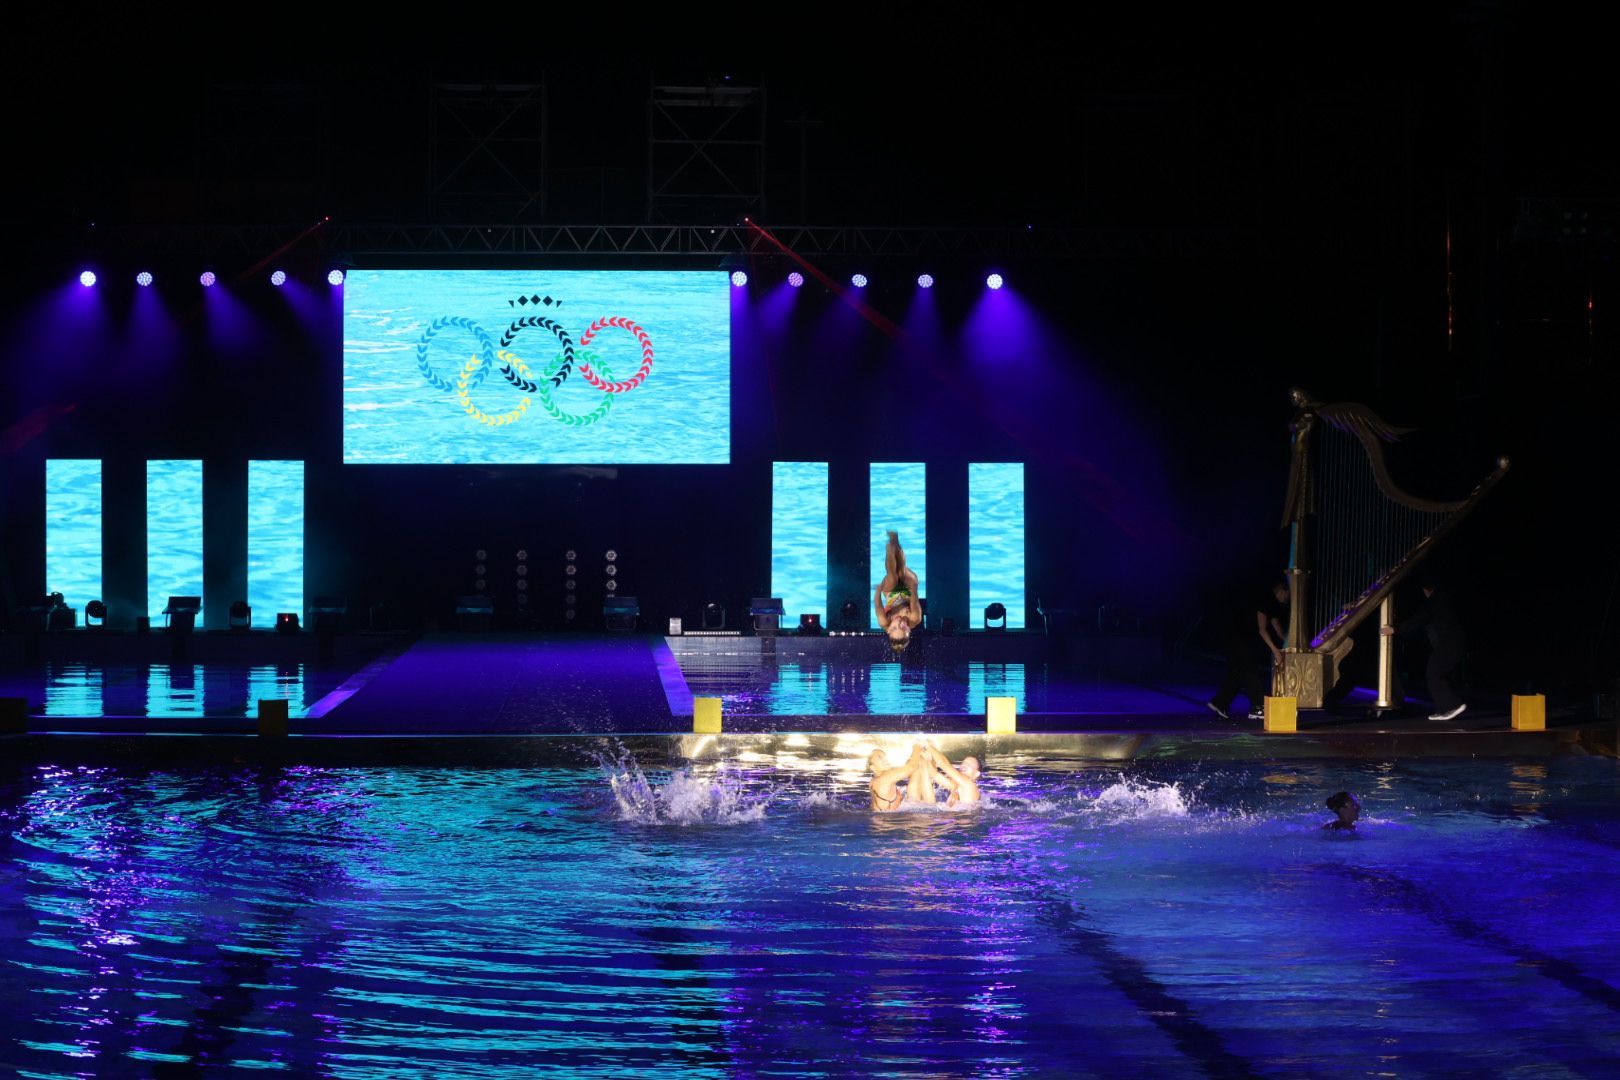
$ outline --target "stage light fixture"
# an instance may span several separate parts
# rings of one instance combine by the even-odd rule
[[[278,287],[284,284],[287,279],[286,273],[282,270],[277,269],[270,276],[270,283],[274,286]]]
[[[138,286],[143,287],[148,287],[152,285],[154,280],[153,275],[147,271],[142,271],[137,274],[135,279]]]
[[[869,284],[869,280],[865,274],[857,273],[851,277],[851,284],[856,288],[864,289]]]
[[[796,271],[792,271],[788,276],[787,280],[791,287],[795,288],[799,288],[803,286],[805,280],[803,275]]]
[[[986,285],[993,290],[998,290],[1002,288],[1004,284],[1004,279],[1002,275],[998,273],[991,273],[986,280]]]
[[[87,288],[95,286],[97,279],[96,274],[90,270],[84,270],[79,276],[79,280],[81,285]]]
[[[107,614],[107,609],[103,601],[99,599],[93,599],[86,603],[84,611],[86,629],[104,626]]]
[[[282,612],[276,614],[274,628],[277,633],[286,634],[296,634],[300,632],[300,622],[298,613]]]
[[[232,602],[228,611],[228,625],[230,630],[248,630],[251,626],[251,606],[244,600],[239,599]]]
[[[334,269],[327,274],[327,279],[330,285],[339,286],[343,284],[345,277],[344,272],[338,269]]]
[[[917,277],[917,284],[920,288],[927,289],[932,288],[935,283],[935,279],[930,274],[924,273]]]
[[[205,287],[211,287],[215,285],[217,278],[213,271],[205,271],[200,276],[199,280],[201,285]]]
[[[731,275],[731,283],[736,287],[741,287],[746,286],[748,279],[748,275],[743,270],[736,270]]]

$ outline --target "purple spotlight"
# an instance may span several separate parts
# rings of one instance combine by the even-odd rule
[[[998,273],[992,273],[986,278],[986,283],[989,288],[993,290],[998,290],[1002,288],[1005,282],[1003,276]]]
[[[865,274],[857,273],[851,277],[851,284],[856,288],[865,288],[869,284],[869,280]]]
[[[924,273],[917,278],[917,286],[924,289],[932,288],[936,281],[930,274]]]
[[[334,269],[327,274],[327,279],[330,285],[339,286],[343,284],[344,276],[342,270]]]
[[[734,287],[741,287],[746,286],[748,279],[748,275],[743,270],[737,270],[732,273],[730,279]]]
[[[141,271],[136,276],[136,282],[139,287],[148,287],[152,285],[154,280],[153,275],[147,271]]]
[[[804,276],[797,271],[792,271],[788,276],[787,280],[791,287],[796,288],[800,288],[804,283]]]
[[[85,270],[79,276],[79,281],[81,285],[87,288],[92,287],[96,284],[97,278],[94,272],[90,270]]]
[[[285,272],[279,269],[270,274],[270,283],[274,286],[278,287],[284,284],[287,280],[287,276]]]
[[[199,280],[202,286],[207,287],[211,287],[215,285],[217,279],[215,274],[211,271],[206,271],[201,274]]]

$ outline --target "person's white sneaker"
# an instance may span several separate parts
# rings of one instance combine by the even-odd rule
[[[1466,704],[1461,704],[1448,711],[1432,714],[1427,718],[1431,721],[1443,722],[1452,720],[1461,715],[1466,709]]]
[[[1231,716],[1229,712],[1217,704],[1213,701],[1209,701],[1205,703],[1208,708],[1223,720],[1230,720]]]

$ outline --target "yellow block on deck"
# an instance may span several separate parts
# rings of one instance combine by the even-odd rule
[[[260,699],[258,703],[258,734],[262,736],[287,736],[289,732],[289,716],[288,701],[284,699]]]
[[[1513,695],[1511,699],[1511,728],[1516,731],[1544,731],[1546,727],[1545,717],[1546,713],[1545,695]]]
[[[1270,733],[1297,733],[1297,697],[1278,697],[1266,696],[1263,705],[1263,731]]]
[[[987,734],[1016,734],[1016,697],[986,697],[986,712]]]
[[[693,730],[694,734],[720,734],[722,730],[722,722],[721,699],[717,697],[694,697]]]

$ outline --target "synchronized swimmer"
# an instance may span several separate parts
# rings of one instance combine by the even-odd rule
[[[874,604],[878,625],[885,632],[895,653],[901,653],[909,643],[912,630],[923,622],[918,576],[907,565],[896,531],[889,529],[885,557],[886,574],[875,592]]]
[[[867,761],[873,775],[870,784],[872,811],[895,811],[906,805],[939,805],[935,789],[936,781],[948,793],[942,804],[948,808],[977,804],[980,799],[978,781],[980,770],[978,761],[972,756],[964,757],[960,765],[954,765],[929,743],[914,743],[911,755],[902,765],[892,767],[883,749],[874,750]],[[898,787],[902,782],[906,785],[904,792]]]

